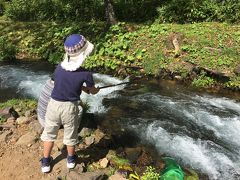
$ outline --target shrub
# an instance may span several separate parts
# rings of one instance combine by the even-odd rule
[[[161,22],[168,22],[187,23],[207,21],[230,22],[239,22],[240,14],[240,2],[238,1],[227,0],[223,1],[211,0],[204,0],[200,1],[196,0],[168,0],[167,2],[166,0],[164,5],[158,8],[159,18],[157,19]]]
[[[7,39],[3,37],[0,37],[0,61],[4,61],[15,60],[15,56],[17,51],[16,48],[16,46],[7,41]],[[7,42],[9,43],[6,43]]]
[[[215,81],[211,78],[205,75],[207,74],[203,72],[201,72],[200,76],[199,76],[192,81],[192,85],[196,87],[208,87],[214,84]]]

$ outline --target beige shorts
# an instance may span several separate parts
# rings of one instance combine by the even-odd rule
[[[82,109],[78,102],[63,102],[57,101],[53,99],[50,99],[47,109],[47,110],[45,118],[45,125],[44,130],[40,138],[44,141],[52,141],[56,140],[58,131],[61,124],[64,128],[64,135],[63,142],[64,144],[72,146],[77,144],[78,142],[78,129],[80,122],[79,112],[83,110]]]

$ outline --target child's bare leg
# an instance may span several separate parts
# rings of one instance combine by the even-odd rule
[[[71,146],[67,145],[67,148],[68,156],[72,156],[75,155],[75,146]]]
[[[54,142],[50,141],[44,141],[44,145],[43,143],[44,148],[43,152],[43,156],[46,158],[50,157],[51,152],[54,144]]]

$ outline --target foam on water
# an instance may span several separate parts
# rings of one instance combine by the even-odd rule
[[[102,105],[102,100],[105,98],[116,98],[114,97],[118,96],[117,91],[122,89],[126,86],[124,85],[119,85],[121,86],[116,86],[103,89],[102,89],[95,95],[89,95],[83,92],[81,96],[81,99],[84,101],[89,103],[90,107],[90,112],[95,113],[97,112],[100,113],[106,112],[107,109]],[[95,86],[97,87],[101,87],[107,85],[113,84],[117,84],[122,82],[120,79],[106,75],[96,73],[96,74],[93,75],[94,79],[95,83],[96,82]]]
[[[155,145],[160,152],[174,157],[187,166],[199,170],[208,175],[210,179],[233,180],[237,179],[235,175],[240,173],[240,119],[238,115],[240,104],[230,99],[201,96],[182,95],[180,94],[176,97],[171,97],[159,95],[159,94],[148,93],[143,95],[139,95],[132,98],[134,101],[138,101],[147,105],[151,104],[153,110],[159,115],[160,119],[153,121],[152,122],[151,117],[139,120],[139,117],[137,121],[142,123],[133,123],[132,128],[147,141]],[[201,136],[197,138],[191,133],[184,134],[182,130],[186,130],[185,126],[190,123],[197,127]],[[173,128],[178,129],[176,132],[168,131]],[[217,107],[216,109],[212,110],[209,106]],[[169,113],[172,118],[164,119],[163,117],[169,117]],[[153,118],[158,118],[155,114]],[[207,138],[211,136],[211,141]],[[235,112],[232,114],[227,111]],[[223,113],[228,115],[221,116]],[[212,134],[206,134],[210,132],[211,130]],[[165,125],[171,126],[170,128]]]
[[[50,73],[42,72],[35,72],[31,69],[27,69],[10,65],[5,66],[0,66],[0,88],[15,88],[17,92],[22,94],[23,96],[27,96],[32,98],[39,99],[38,98],[43,87],[46,82],[50,77]],[[95,95],[89,95],[83,92],[81,96],[82,100],[87,102],[90,106],[90,112],[94,113],[96,112],[101,113],[107,110],[102,104],[102,100],[107,97],[108,98],[113,98],[117,96],[117,91],[123,89],[126,85],[122,85],[118,86],[102,89]],[[123,80],[106,75],[96,73],[93,75],[96,83],[96,87],[100,87],[102,86],[121,83]]]

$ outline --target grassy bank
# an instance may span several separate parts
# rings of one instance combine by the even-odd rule
[[[175,78],[185,82],[191,83],[191,85],[199,87],[211,87],[220,86],[226,88],[239,90],[240,86],[240,67],[238,67],[240,63],[239,55],[240,49],[240,35],[239,33],[240,25],[235,25],[223,23],[207,23],[185,24],[181,25],[177,24],[134,24],[120,23],[104,33],[104,23],[100,22],[66,22],[62,23],[52,22],[14,22],[2,18],[0,21],[1,37],[6,42],[13,44],[17,49],[17,59],[36,59],[47,60],[53,63],[57,63],[62,60],[63,50],[62,45],[65,37],[71,33],[79,33],[83,34],[91,41],[95,44],[95,52],[85,64],[86,67],[97,71],[112,73],[117,75],[136,74],[155,76],[164,75],[167,77]]]

